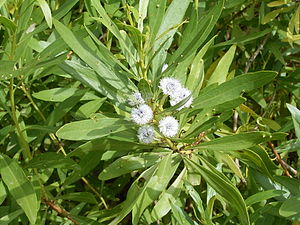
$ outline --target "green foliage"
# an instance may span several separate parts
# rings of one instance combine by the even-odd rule
[[[300,5],[298,1],[204,0],[131,0],[123,1],[93,0],[77,1],[55,0],[0,0],[0,224],[146,224],[205,224],[210,225],[245,224],[298,224],[300,220],[300,184],[298,176],[300,169],[300,120],[299,19]],[[162,83],[162,78],[174,78],[183,86],[172,94],[167,95]],[[134,110],[145,103],[150,114],[146,122],[134,119]],[[175,135],[169,133],[171,128],[167,126],[163,130],[162,120],[172,117]],[[178,97],[184,86],[189,93]],[[140,129],[148,129],[146,133]]]

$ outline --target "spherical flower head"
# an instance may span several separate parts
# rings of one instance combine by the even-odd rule
[[[159,129],[162,134],[167,137],[174,137],[178,132],[179,128],[179,124],[177,120],[173,117],[172,116],[168,116],[166,117],[165,117],[159,121]]]
[[[177,79],[169,77],[165,77],[160,80],[159,88],[163,91],[164,94],[172,96],[173,95],[180,89],[182,88],[181,84]]]
[[[153,126],[145,125],[147,126],[143,126],[138,129],[138,134],[137,136],[140,142],[143,143],[148,144],[152,142],[155,138],[155,134]]]
[[[145,104],[141,104],[143,105],[139,105],[138,107],[133,109],[131,113],[131,117],[134,122],[139,125],[143,125],[149,123],[153,118],[153,112],[151,108],[147,105]]]
[[[193,101],[193,97],[189,95],[191,95],[191,91],[185,88],[181,88],[175,93],[177,94],[172,95],[170,101],[171,106],[173,106],[177,104],[186,98],[190,96],[190,97],[186,103],[177,109],[177,110],[181,110],[181,109],[190,107]]]
[[[129,105],[134,106],[140,105],[145,103],[145,101],[142,96],[140,92],[135,92],[132,94],[132,98],[129,98],[128,101]]]

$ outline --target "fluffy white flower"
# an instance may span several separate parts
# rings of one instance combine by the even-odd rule
[[[151,108],[147,105],[145,104],[143,104],[139,106],[138,107],[133,109],[131,113],[131,117],[132,119],[136,124],[143,125],[151,121],[153,117],[153,112]]]
[[[165,117],[159,121],[159,129],[162,134],[167,137],[172,137],[176,135],[178,133],[179,125],[178,121],[173,117],[172,116],[168,116],[166,117]]]
[[[193,99],[191,95],[191,91],[185,88],[180,88],[175,94],[171,96],[170,102],[171,106],[173,106],[177,104],[186,98],[190,96],[190,98],[188,100],[185,104],[178,108],[177,110],[181,110],[181,109],[190,107],[191,103],[192,105]]]
[[[177,79],[169,77],[165,77],[160,80],[160,84],[159,87],[163,92],[164,94],[172,96],[173,95],[180,89],[182,88],[181,84]]]
[[[152,142],[153,142],[153,141],[155,137],[154,129],[153,126],[143,126],[138,129],[138,134],[137,136],[140,142],[143,143],[148,144]]]
[[[145,101],[142,96],[140,92],[135,92],[132,94],[132,98],[128,99],[128,101],[129,105],[134,106],[140,105],[145,103]]]

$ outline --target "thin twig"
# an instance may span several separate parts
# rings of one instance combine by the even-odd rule
[[[286,176],[287,176],[291,177],[290,173],[289,173],[285,162],[283,161],[278,153],[275,148],[272,142],[268,142],[268,144],[272,150],[276,158],[276,159],[284,170]]]
[[[283,165],[284,163],[287,168],[288,169],[296,176],[298,176],[298,171],[292,167],[283,160],[282,159]]]
[[[73,218],[72,217],[69,212],[65,210],[58,205],[53,201],[48,200],[44,198],[45,199],[42,199],[45,204],[49,206],[49,207],[55,211],[61,216],[66,218],[71,221],[76,225],[81,225],[80,223]]]
[[[205,132],[201,132],[198,136],[196,141],[191,144],[191,146],[196,146],[200,144],[203,140],[203,139],[205,136]]]
[[[270,33],[268,33],[265,37],[262,42],[256,50],[249,60],[246,65],[244,73],[245,72],[246,74],[249,70],[252,64],[253,63],[260,52],[264,47],[264,46],[266,43],[270,35]]]

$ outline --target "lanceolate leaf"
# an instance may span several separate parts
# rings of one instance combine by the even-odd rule
[[[37,213],[39,209],[39,204],[37,199],[37,195],[32,185],[25,175],[22,169],[15,161],[11,159],[6,155],[0,154],[0,168],[1,176],[10,193],[24,211],[30,222],[34,225],[37,218]]]
[[[202,162],[204,161],[206,166],[199,165],[190,160],[186,157],[187,158],[184,158],[186,164],[188,165],[201,175],[212,188],[225,199],[229,202],[228,203],[238,211],[238,214],[242,224],[247,225],[249,224],[249,218],[244,200],[238,189],[220,172],[202,158],[199,157]]]
[[[236,48],[236,45],[233,45],[225,54],[221,59],[218,64],[216,68],[211,76],[208,81],[207,85],[209,85],[213,83],[217,83],[220,84],[225,82],[229,71],[229,69],[234,57]]]
[[[299,140],[300,138],[300,110],[293,106],[289,104],[287,104],[287,106],[289,110],[292,115],[294,126],[295,131],[298,138]]]
[[[95,119],[85,120],[74,122],[67,124],[61,127],[56,133],[59,138],[70,140],[90,140],[107,136],[111,134],[126,130],[133,126],[132,122],[117,118],[101,118]]]
[[[68,28],[58,21],[54,19],[53,22],[58,32],[66,43],[73,49],[75,53],[79,55],[79,57],[83,59],[90,67],[94,69],[99,76],[104,79],[108,82],[115,87],[123,90],[129,92],[131,88],[135,85],[126,77],[114,73],[112,69],[111,69],[96,57],[92,50],[87,46],[87,44],[77,38],[72,31],[68,29]]]
[[[137,154],[125,156],[118,159],[111,164],[107,167],[100,173],[98,178],[102,180],[108,180],[117,177],[135,170],[141,169],[145,169],[150,166],[151,166],[159,161],[160,159],[165,153],[140,153],[142,154]]]
[[[253,195],[252,195],[245,200],[246,205],[249,206],[262,201],[275,197],[279,196],[285,193],[285,191],[279,190],[266,190],[268,191],[259,192]]]
[[[166,49],[168,49],[173,41],[173,37],[180,24],[182,21],[184,15],[191,1],[187,0],[176,0],[172,1],[167,10],[165,14],[160,27],[156,36],[154,44],[153,51],[154,52],[160,48],[162,44],[164,44],[164,48],[162,48],[158,54],[154,57],[153,62],[153,75],[158,75],[156,74],[160,72],[159,70],[163,64],[165,60],[167,53]]]
[[[231,80],[224,83],[214,88],[210,88],[206,90],[204,89],[200,92],[198,97],[194,101],[194,107],[199,108],[212,107],[220,104],[237,98],[244,92],[248,92],[252,90],[256,89],[270,82],[276,76],[276,72],[268,71],[263,71],[259,72],[255,72],[242,75],[238,76]]]
[[[158,199],[159,195],[165,190],[169,182],[172,178],[178,167],[181,160],[181,159],[178,154],[169,154],[163,158],[158,164],[157,170],[154,175],[155,176],[152,176],[147,185],[147,187],[144,193],[140,195],[140,196],[133,209],[132,213],[133,217],[132,222],[135,225],[139,223],[140,219],[141,216],[146,208],[147,207],[157,199]]]
[[[247,148],[249,148],[258,144],[272,140],[278,140],[282,139],[287,135],[284,133],[276,133],[272,134],[265,132],[260,131],[258,132],[254,132],[242,133],[223,137],[214,139],[208,142],[205,142],[198,145],[192,148],[220,151],[230,151],[239,150]]]
[[[185,167],[177,177],[176,179],[168,189],[162,193],[161,197],[155,205],[153,209],[150,213],[149,219],[147,219],[147,223],[152,223],[160,219],[164,216],[171,210],[171,206],[170,202],[175,202],[177,197],[179,196],[183,188],[183,185],[184,179],[186,175],[186,169]]]
[[[128,214],[129,214],[132,209],[138,200],[139,196],[143,194],[146,189],[150,179],[156,171],[157,169],[157,164],[151,167],[145,171],[137,178],[128,191],[126,199],[124,203],[122,203],[122,209],[118,214],[118,216],[108,225],[116,225]]]

